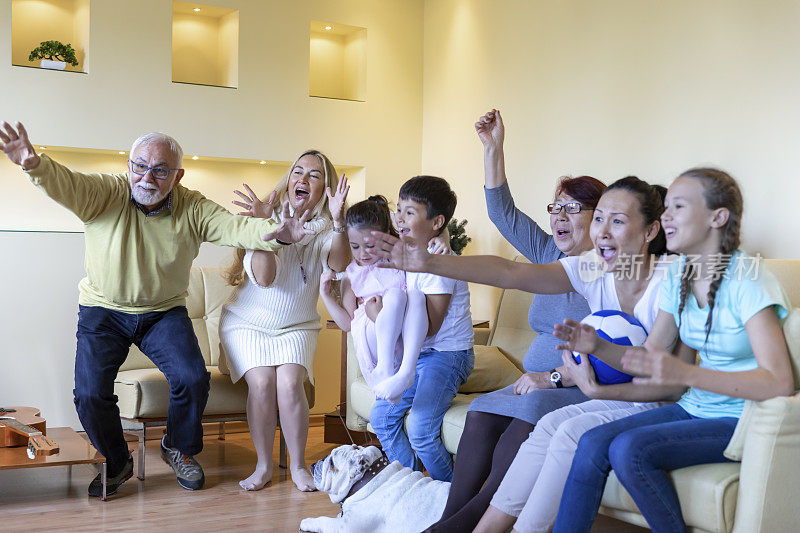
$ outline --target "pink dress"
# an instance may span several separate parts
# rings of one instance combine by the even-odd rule
[[[355,296],[363,302],[374,296],[383,295],[389,288],[397,288],[406,291],[405,272],[389,268],[379,268],[377,264],[361,266],[354,261],[347,266],[345,272]],[[356,309],[351,325],[351,330],[356,350],[356,356],[363,375],[369,386],[373,386],[372,374],[377,363],[377,355],[375,345],[375,324],[366,314],[363,303]],[[402,359],[402,340],[398,339],[395,349],[395,362],[394,367],[398,368]]]

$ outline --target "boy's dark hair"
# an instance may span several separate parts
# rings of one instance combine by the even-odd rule
[[[397,233],[392,223],[387,199],[380,195],[374,195],[363,201],[359,202],[348,208],[345,217],[345,227],[358,229],[367,228],[387,233],[397,237]]]
[[[444,221],[441,230],[445,228],[453,216],[457,202],[457,197],[445,179],[433,176],[421,175],[412,178],[405,182],[400,189],[399,194],[400,199],[415,201],[426,205],[426,218],[431,219],[438,215],[443,215]]]

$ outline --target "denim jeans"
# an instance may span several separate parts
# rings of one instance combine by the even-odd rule
[[[608,473],[612,468],[621,483],[628,491],[652,530],[657,533],[685,532],[686,528],[677,495],[665,471],[701,464],[730,462],[723,456],[739,418],[700,418],[692,416],[676,403],[601,425],[589,431],[580,439],[561,500],[554,532],[569,533],[588,532],[597,513]]]
[[[443,418],[459,388],[467,379],[472,370],[474,362],[474,353],[471,349],[456,351],[425,350],[420,354],[416,367],[414,384],[403,394],[399,404],[394,405],[385,400],[377,400],[371,410],[370,421],[390,461],[398,461],[405,467],[416,468],[415,453],[433,479],[450,482],[452,475],[452,459],[441,439],[441,426]],[[404,419],[408,411],[407,434],[403,429]]]
[[[195,455],[202,450],[202,414],[207,402],[210,380],[186,307],[180,306],[161,312],[130,314],[99,307],[79,306],[75,376],[74,400],[80,420],[92,443],[107,458],[109,475],[114,475],[123,469],[130,454],[123,435],[114,384],[118,370],[127,357],[130,345],[135,343],[165,375],[170,385],[170,394],[167,422],[167,441],[185,455]]]

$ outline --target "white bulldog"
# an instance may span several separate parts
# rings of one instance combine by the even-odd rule
[[[317,489],[328,493],[335,504],[341,502],[342,512],[336,517],[305,518],[299,526],[302,531],[321,533],[418,533],[426,529],[440,518],[445,506],[450,484],[432,479],[397,462],[388,463],[378,448],[347,445],[334,449],[329,456],[310,467]]]

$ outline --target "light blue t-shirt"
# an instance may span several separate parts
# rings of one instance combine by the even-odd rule
[[[708,317],[709,307],[700,308],[691,290],[687,296],[684,309],[679,323],[678,313],[681,279],[686,257],[682,256],[671,264],[661,287],[659,307],[674,316],[676,324],[680,323],[680,338],[686,345],[697,350],[700,357],[700,366],[718,371],[735,372],[752,370],[758,367],[745,327],[746,322],[764,308],[772,306],[781,322],[788,316],[790,305],[788,298],[772,273],[768,271],[760,258],[750,256],[741,251],[735,251],[716,294],[711,330],[707,342],[705,325]],[[690,414],[701,418],[740,417],[745,400],[694,388],[690,388],[677,403]]]

